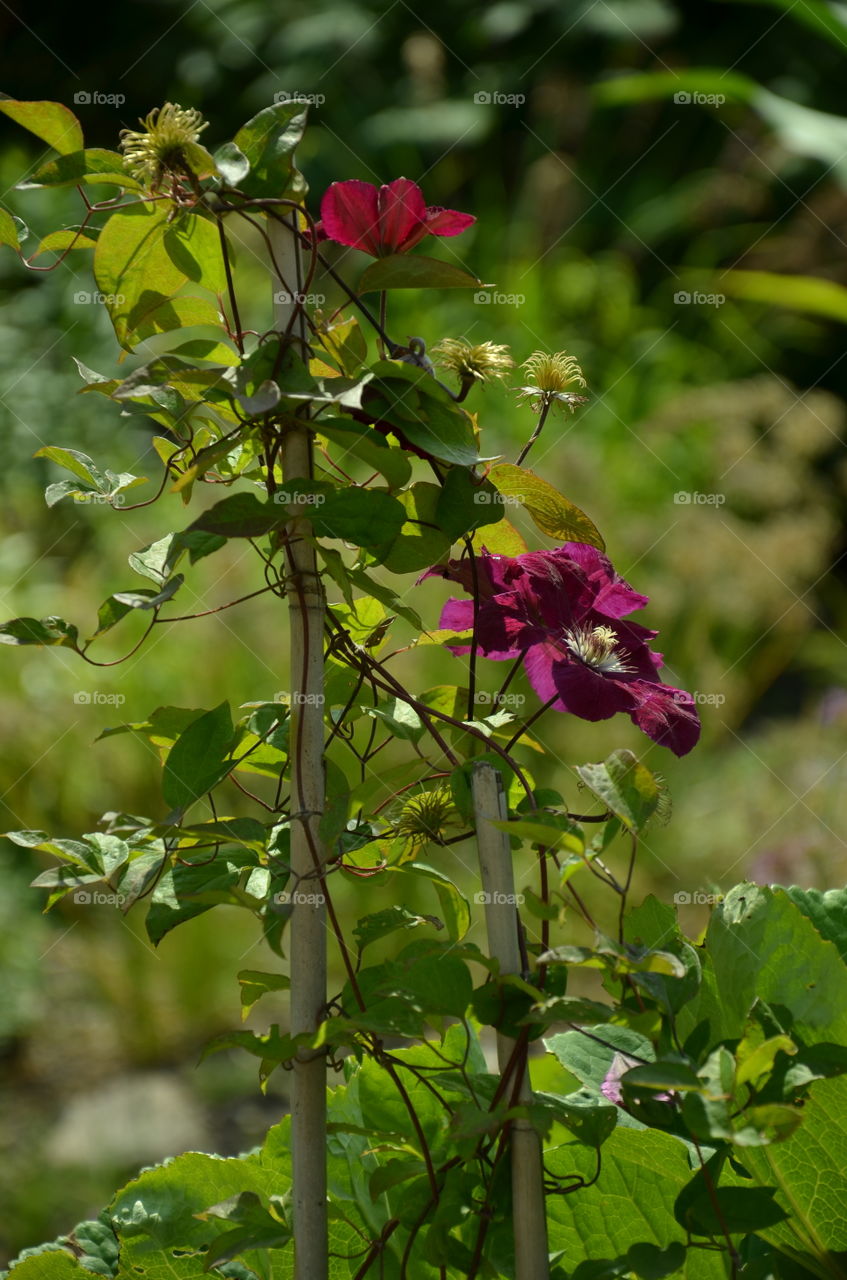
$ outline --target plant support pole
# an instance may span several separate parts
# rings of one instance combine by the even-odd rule
[[[317,874],[325,860],[317,829],[324,805],[323,723],[324,635],[324,602],[314,549],[304,537],[311,532],[310,520],[298,514],[287,525],[290,540],[287,582],[290,626],[291,857],[293,910],[290,921],[291,1034],[314,1033],[325,1013],[327,979],[326,908]],[[291,1112],[292,1116],[293,1210],[295,1280],[326,1280],[328,1272],[326,1139],[326,1060],[323,1052],[300,1051],[293,1062]],[[270,244],[280,278],[274,278],[274,313],[276,328],[285,332],[303,289],[299,242],[292,229],[276,219],[269,219]],[[286,427],[281,451],[283,483],[312,477],[312,436],[308,430]],[[305,357],[306,333],[302,315],[290,331]]]
[[[490,955],[499,962],[500,975],[519,974],[522,968],[519,940],[519,915],[516,902],[512,856],[508,835],[491,824],[507,819],[507,811],[501,775],[490,763],[476,762],[472,772],[473,803]],[[513,1120],[510,1134],[516,1280],[548,1280],[549,1266],[541,1140],[529,1120]],[[514,1054],[515,1040],[497,1033],[498,1061],[502,1073]],[[517,1068],[522,1073],[517,1099],[520,1104],[532,1100],[528,1067],[524,1063]]]

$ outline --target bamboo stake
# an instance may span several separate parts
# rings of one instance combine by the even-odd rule
[[[506,820],[507,812],[501,775],[491,764],[477,761],[472,770],[472,787],[477,838],[490,954],[499,961],[501,975],[519,973],[522,967],[519,940],[519,913],[516,905],[512,856],[508,835],[492,825],[492,821]],[[549,1266],[541,1140],[529,1120],[514,1120],[510,1132],[516,1280],[548,1280]],[[498,1062],[502,1073],[513,1054],[516,1041],[498,1032],[497,1039]],[[518,1103],[531,1101],[531,1087],[526,1063],[518,1066],[521,1076]]]
[[[310,521],[299,514],[287,524],[291,542],[287,583],[290,626],[291,788],[292,796],[291,860],[294,904],[290,922],[291,992],[291,1034],[315,1031],[324,1013],[327,985],[326,908],[315,873],[326,857],[317,833],[324,802],[323,728],[324,602],[314,549],[300,535],[310,533]],[[300,1052],[292,1065],[292,1106],[293,1216],[295,1280],[326,1280],[328,1273],[326,1137],[326,1059],[319,1053]],[[275,219],[269,219],[270,244],[280,277],[274,282],[274,313],[277,329],[285,331],[303,288],[299,242],[293,231]],[[287,429],[281,451],[283,483],[312,476],[312,436],[305,430]],[[291,330],[306,354],[306,332],[302,317]]]

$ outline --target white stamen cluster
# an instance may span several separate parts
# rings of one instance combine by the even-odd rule
[[[620,674],[632,671],[633,667],[625,661],[625,653],[617,648],[617,635],[610,626],[601,625],[593,628],[586,626],[576,626],[565,631],[564,640],[572,654],[592,669],[604,674]]]

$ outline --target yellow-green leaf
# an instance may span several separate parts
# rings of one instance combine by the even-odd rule
[[[511,498],[524,507],[538,528],[544,533],[563,542],[570,541],[587,544],[603,551],[605,544],[598,530],[586,514],[557,491],[553,486],[530,471],[511,464],[493,465],[487,477],[505,498]],[[486,546],[488,532],[486,528]]]
[[[4,97],[0,99],[0,111],[38,137],[63,155],[83,149],[83,133],[80,123],[73,113],[62,104],[43,100],[25,101]]]

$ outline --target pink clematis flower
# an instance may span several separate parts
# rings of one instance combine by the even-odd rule
[[[521,657],[529,681],[543,702],[590,721],[600,721],[623,711],[649,738],[680,756],[691,750],[699,738],[700,724],[692,695],[662,683],[656,671],[664,664],[661,655],[651,650],[648,642],[658,633],[623,618],[649,601],[634,591],[599,550],[582,543],[567,543],[560,548],[510,557],[482,552],[475,562],[479,597],[476,630],[478,652],[489,659],[512,660]],[[474,627],[473,600],[450,599],[443,608],[439,627],[465,633]],[[429,570],[426,576],[439,575],[457,582],[470,594],[474,589],[470,561],[462,560]],[[455,654],[470,653],[469,644],[448,645]]]
[[[377,257],[407,252],[429,234],[448,237],[460,234],[477,220],[471,215],[438,207],[427,207],[421,189],[409,179],[399,178],[390,183],[377,187],[364,181],[354,180],[333,183],[324,194],[321,205],[321,220],[316,229],[319,239],[329,239]]]
[[[629,1070],[645,1064],[629,1055],[619,1052],[615,1052],[606,1075],[600,1087],[600,1091],[607,1100],[618,1105],[623,1105],[623,1095],[622,1078]],[[655,1101],[671,1102],[676,1098],[673,1092],[664,1091],[655,1093]]]

